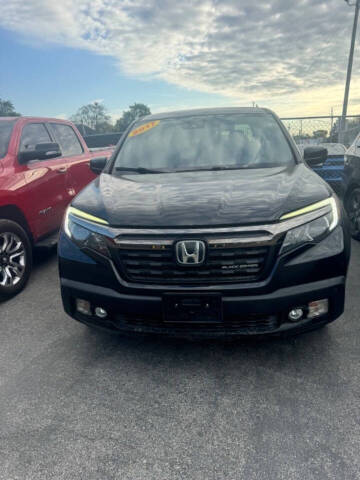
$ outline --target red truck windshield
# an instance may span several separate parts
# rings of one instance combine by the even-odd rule
[[[15,123],[15,121],[8,121],[2,120],[4,121],[0,121],[0,158],[2,158],[6,155],[13,127]]]

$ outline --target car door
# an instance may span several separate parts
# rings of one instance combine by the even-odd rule
[[[23,171],[28,188],[29,201],[31,204],[31,214],[38,236],[42,236],[57,230],[60,227],[65,208],[68,202],[66,189],[68,165],[66,161],[62,158],[55,158],[43,160],[33,160],[23,165]],[[24,124],[22,129],[18,151],[34,150],[36,145],[40,143],[49,143],[54,141],[44,123],[38,122]]]
[[[69,168],[68,183],[69,181],[68,188],[74,196],[91,181],[95,178],[95,176],[89,167],[89,162],[90,160],[89,153],[84,151],[84,149],[76,133],[70,124],[63,123],[50,122],[49,127],[60,146],[64,158],[68,163]]]

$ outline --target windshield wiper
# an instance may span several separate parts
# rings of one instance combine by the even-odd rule
[[[230,165],[229,166],[223,165],[225,166],[217,165],[219,166],[214,166],[209,168],[209,170],[216,170],[214,171],[221,170],[230,170],[245,169],[249,168],[248,166]]]
[[[214,171],[235,170],[257,168],[263,168],[265,167],[259,164],[254,166],[248,165],[241,166],[239,165],[219,165],[202,167],[198,167],[179,169],[150,169],[143,167],[115,167],[115,171],[120,172],[133,172],[141,174],[154,173],[154,174],[169,173],[182,173],[186,172],[207,171]]]
[[[196,167],[195,167],[187,169],[182,169],[174,170],[174,172],[187,172],[206,171],[211,171],[232,170],[243,169],[250,168],[247,166],[236,166],[228,165],[230,166],[222,165],[214,165],[216,166]]]
[[[160,174],[161,173],[170,173],[166,170],[156,169],[150,169],[143,167],[117,167],[114,169],[118,172],[133,172],[141,174],[152,173]]]
[[[259,164],[233,165],[218,165],[206,167],[201,168],[201,167],[189,170],[183,170],[186,171],[216,171],[237,170],[255,169],[266,168],[272,168],[279,167],[282,165],[273,164],[269,164],[261,163],[263,164]]]

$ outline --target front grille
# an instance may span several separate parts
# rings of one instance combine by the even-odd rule
[[[203,331],[222,332],[236,332],[246,334],[268,332],[273,331],[279,328],[280,323],[278,315],[269,315],[249,314],[245,316],[232,316],[225,318],[223,322],[215,323],[195,323],[187,322],[183,323],[177,322],[170,323],[156,317],[142,317],[135,315],[118,315],[115,316],[115,325],[119,327],[129,327],[141,329],[152,329],[160,331],[164,331],[169,330],[179,332],[184,331],[199,332]]]
[[[130,281],[157,284],[215,284],[231,282],[252,282],[260,279],[269,263],[272,249],[270,246],[244,246],[238,243],[221,243],[209,242],[207,246],[207,257],[205,263],[198,266],[180,265],[175,261],[174,245],[172,241],[154,244],[148,243],[144,244],[128,241],[115,249],[114,253],[118,261],[118,265],[123,276]]]

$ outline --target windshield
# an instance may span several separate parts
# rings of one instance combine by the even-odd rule
[[[2,158],[6,155],[8,148],[8,146],[15,121],[0,121],[0,158]]]
[[[269,114],[229,114],[225,115],[215,114],[211,115],[171,118],[137,123],[127,137],[115,160],[113,171],[119,171],[128,168],[143,168],[156,170],[175,171],[220,168],[265,168],[294,165],[295,161],[290,147],[280,127],[274,118]]]

